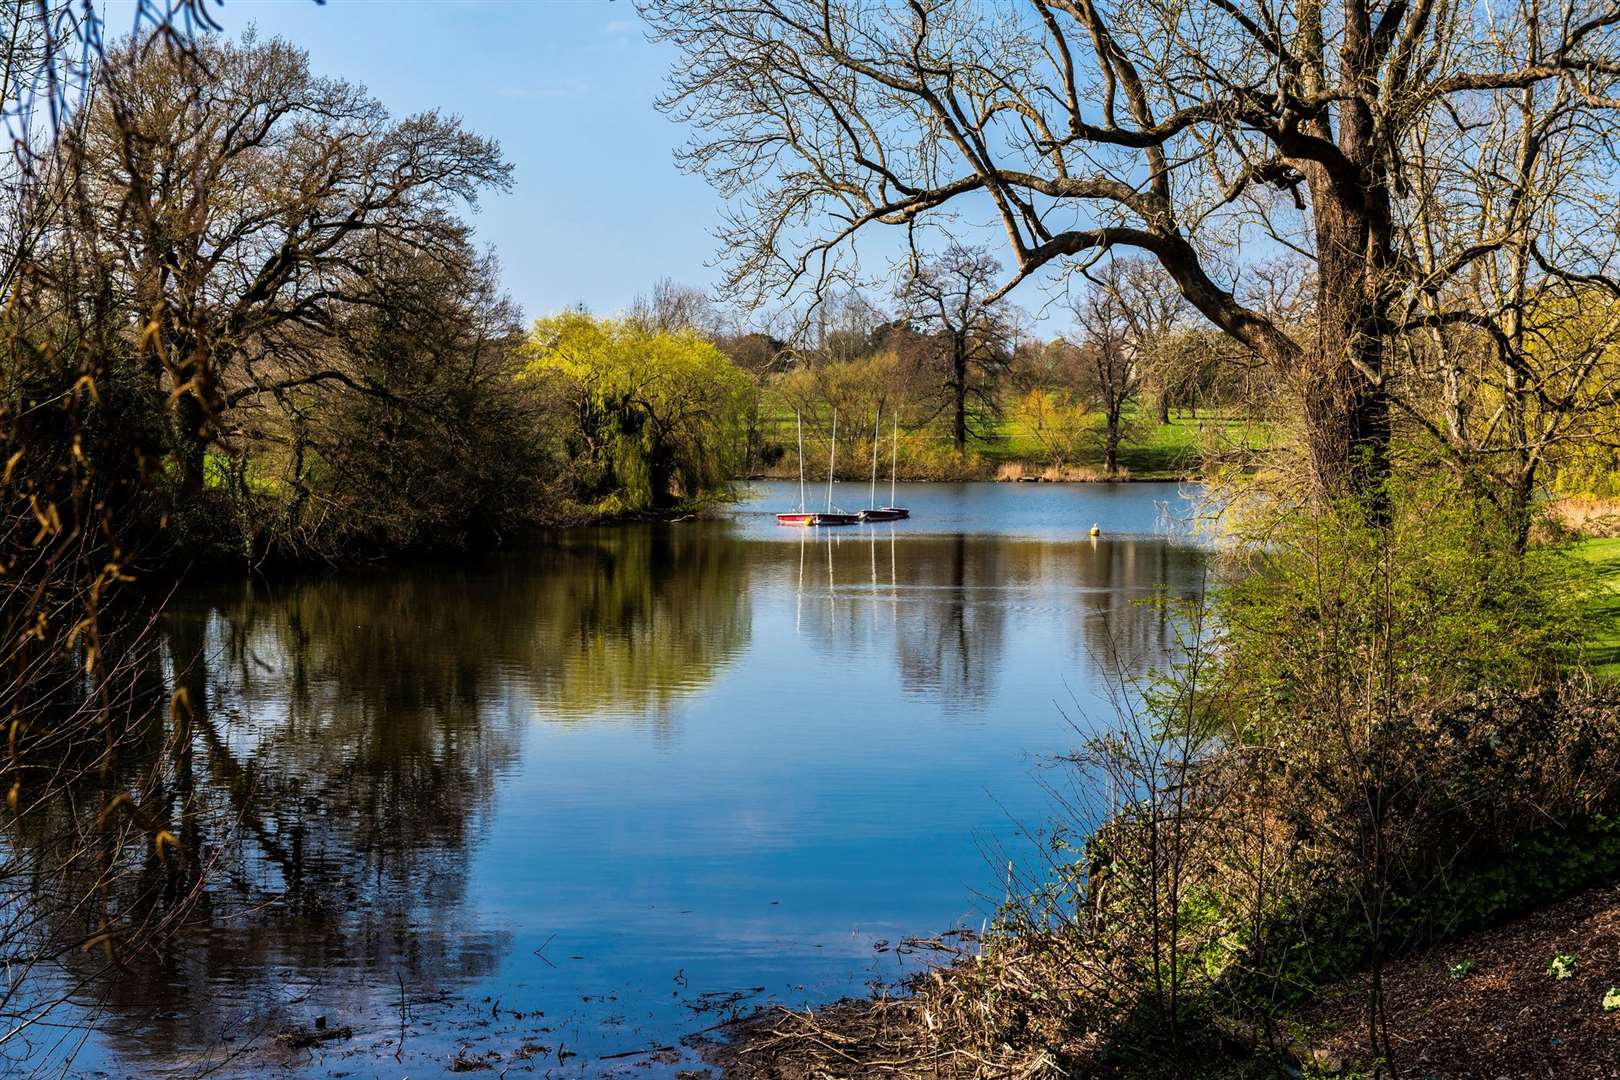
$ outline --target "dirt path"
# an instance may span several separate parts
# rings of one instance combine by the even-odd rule
[[[1391,966],[1386,975],[1392,1043],[1400,1075],[1454,1078],[1555,1078],[1570,1080],[1620,1077],[1620,1010],[1605,1011],[1604,997],[1611,987],[1620,987],[1620,887],[1590,891],[1497,928],[1410,956]],[[1312,1044],[1345,1064],[1364,1059],[1366,1038],[1360,1010],[1366,983],[1362,977],[1320,996],[1302,1017],[1317,1035]],[[1560,980],[1547,972],[1556,953],[1575,957],[1573,975]],[[1466,976],[1453,970],[1458,963],[1467,966]]]

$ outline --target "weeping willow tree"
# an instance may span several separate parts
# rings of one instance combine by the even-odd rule
[[[632,513],[694,503],[719,495],[740,466],[746,445],[747,416],[752,384],[714,345],[690,331],[655,332],[632,320],[598,318],[576,311],[536,321],[526,345],[526,377],[550,380],[565,402],[572,423],[565,440],[579,491],[597,513]]]

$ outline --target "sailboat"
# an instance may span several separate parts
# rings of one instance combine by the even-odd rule
[[[815,524],[815,512],[807,512],[805,505],[805,488],[803,452],[802,421],[797,411],[795,415],[798,436],[799,490],[800,497],[797,511],[775,514],[778,525],[807,526]]]
[[[834,413],[829,462],[827,508],[825,512],[809,512],[805,509],[804,496],[802,422],[796,413],[796,423],[798,427],[800,475],[800,503],[797,511],[776,514],[778,524],[800,526],[826,526],[853,525],[861,520],[860,515],[835,511],[833,507],[833,491],[836,455],[836,413]]]
[[[816,514],[814,524],[820,526],[853,525],[861,520],[859,515],[833,510],[833,491],[836,455],[837,415],[833,412],[832,433],[829,462],[827,510]]]
[[[894,420],[891,456],[891,497],[888,506],[880,507],[875,506],[875,490],[877,466],[877,446],[880,428],[880,418],[875,420],[874,429],[873,458],[871,492],[869,499],[869,508],[860,513],[860,520],[864,522],[877,522],[901,520],[909,518],[909,509],[894,505],[896,500],[897,449],[898,431],[898,413]]]

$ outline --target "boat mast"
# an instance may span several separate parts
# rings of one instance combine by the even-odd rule
[[[875,496],[875,485],[878,456],[878,443],[880,436],[880,417],[881,407],[874,421],[874,437],[872,453],[872,465],[871,484],[869,496],[869,507],[876,509]]]
[[[803,453],[802,420],[800,413],[795,411],[798,445],[799,488],[800,496],[798,507],[799,512],[803,512],[805,508],[805,487]]]
[[[892,455],[891,460],[891,494],[890,507],[896,506],[896,495],[897,449],[898,427],[898,412],[894,418]]]
[[[834,411],[832,421],[832,435],[830,449],[827,506],[827,512],[832,513],[833,484],[836,448],[836,411]]]

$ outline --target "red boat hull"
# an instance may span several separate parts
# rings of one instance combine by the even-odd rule
[[[792,512],[776,514],[776,519],[779,525],[802,527],[807,526],[830,526],[851,525],[860,521],[861,517],[856,514],[825,512]]]
[[[863,522],[882,522],[900,520],[909,518],[909,509],[898,507],[884,507],[865,510],[861,512],[860,517]]]

